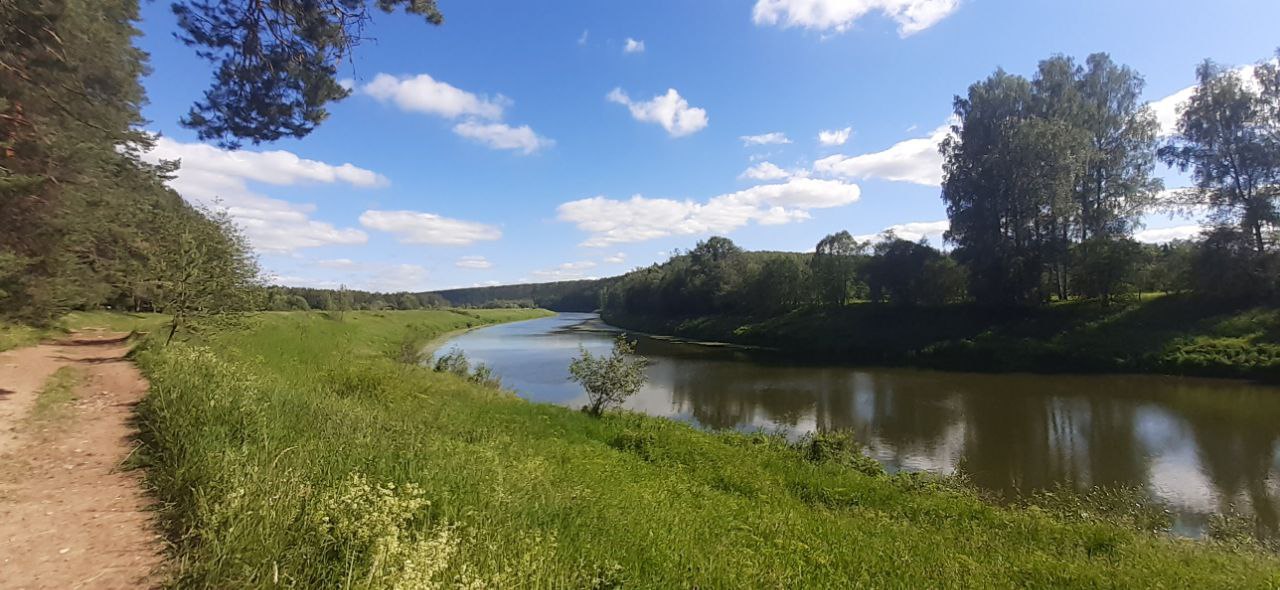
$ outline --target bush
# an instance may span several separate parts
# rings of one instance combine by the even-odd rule
[[[614,340],[612,352],[609,356],[596,357],[584,348],[580,348],[580,356],[571,361],[569,369],[572,380],[581,384],[588,394],[589,403],[585,410],[593,416],[599,416],[607,408],[621,405],[628,398],[636,393],[647,382],[644,371],[648,361],[644,357],[634,356],[634,344],[628,341],[623,333]]]

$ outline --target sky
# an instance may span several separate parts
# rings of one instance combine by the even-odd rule
[[[143,3],[140,46],[150,54],[153,72],[146,80],[148,130],[160,135],[151,159],[181,159],[183,168],[170,185],[189,201],[226,208],[246,232],[272,282],[285,285],[408,291],[611,276],[657,262],[710,236],[723,235],[751,250],[810,250],[823,235],[842,230],[868,239],[891,227],[900,236],[939,244],[947,223],[939,188],[942,162],[935,149],[946,129],[954,96],[997,69],[1030,76],[1039,60],[1059,53],[1082,58],[1099,50],[1144,74],[1147,98],[1162,121],[1171,121],[1194,81],[1195,66],[1205,58],[1237,67],[1272,58],[1279,43],[1280,1],[1082,0],[1067,2],[1012,0],[595,0],[540,2],[439,0],[446,22],[437,28],[412,15],[377,13],[353,59],[340,67],[340,77],[353,91],[310,136],[228,151],[201,142],[177,122],[210,83],[211,67],[173,37],[175,22],[166,0]],[[1158,242],[1195,233],[1198,220],[1153,213],[1136,237]],[[1187,186],[1187,178],[1160,165],[1167,189]]]

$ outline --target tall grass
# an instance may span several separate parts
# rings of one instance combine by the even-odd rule
[[[919,476],[885,476],[839,437],[791,444],[774,436],[705,433],[679,423],[622,412],[597,419],[560,407],[530,403],[458,375],[396,362],[405,339],[526,316],[521,312],[426,312],[350,313],[341,323],[315,313],[266,314],[252,330],[170,347],[146,346],[137,358],[152,381],[152,391],[139,409],[148,479],[162,503],[161,516],[173,541],[174,587],[508,588],[1093,587],[1264,587],[1280,583],[1280,560],[1251,550],[1160,537],[1104,520],[1069,521],[1044,510],[995,507],[960,488]]]

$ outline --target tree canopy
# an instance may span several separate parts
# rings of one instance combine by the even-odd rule
[[[387,13],[399,10],[422,17],[429,23],[438,25],[444,20],[434,0],[179,0],[171,5],[181,31],[179,38],[216,67],[213,82],[200,101],[196,102],[181,123],[197,131],[200,138],[230,148],[239,147],[244,140],[256,144],[286,137],[305,137],[328,116],[327,105],[351,94],[338,78],[338,67],[363,39],[363,32],[371,19],[370,4]]]

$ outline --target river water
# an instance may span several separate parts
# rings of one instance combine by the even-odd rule
[[[1280,388],[1243,382],[1154,376],[989,374],[789,364],[762,352],[641,337],[636,351],[650,359],[647,386],[625,405],[630,409],[714,428],[781,430],[792,436],[833,429],[851,430],[873,456],[891,470],[922,470],[949,475],[960,465],[976,484],[1005,496],[1061,484],[1078,489],[1099,484],[1140,486],[1174,510],[1176,531],[1195,536],[1202,531],[1210,515],[1228,510],[1252,514],[1264,530],[1275,531],[1280,510]],[[593,314],[568,314],[484,328],[453,338],[439,350],[461,349],[471,359],[491,366],[507,388],[530,400],[581,408],[586,401],[583,391],[568,379],[567,366],[581,345],[598,354],[609,351],[614,333]]]

